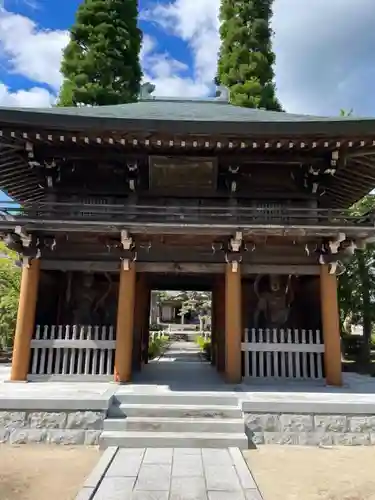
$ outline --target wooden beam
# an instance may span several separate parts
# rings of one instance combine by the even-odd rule
[[[216,264],[188,263],[144,263],[140,262],[138,265],[140,272],[151,273],[169,273],[177,276],[180,274],[214,274],[224,272],[225,264],[221,264],[215,263]]]
[[[332,236],[337,232],[342,232],[354,234],[365,229],[374,230],[373,226],[360,226],[354,219],[352,224],[338,223],[333,225],[325,224],[279,224],[275,223],[265,224],[256,224],[252,222],[244,224],[239,216],[239,221],[226,224],[218,223],[178,223],[174,222],[154,223],[131,222],[127,221],[115,223],[111,221],[84,221],[80,220],[72,221],[59,221],[16,219],[17,224],[22,226],[29,232],[74,233],[100,233],[117,234],[122,230],[127,230],[134,235],[157,234],[176,235],[195,234],[208,235],[216,238],[227,237],[237,230],[241,230],[245,236],[251,237],[255,235],[272,237],[276,235],[285,236],[292,238],[308,236]],[[0,220],[0,230],[14,229],[14,221],[6,221]]]
[[[296,265],[286,264],[255,264],[253,265],[243,264],[241,268],[242,272],[242,275],[272,274],[287,275],[319,275],[319,265],[317,264]]]
[[[224,273],[225,269],[225,263],[182,263],[175,264],[171,263],[149,262],[137,262],[137,271],[145,273],[168,273],[177,277],[180,274],[217,274]],[[262,274],[305,275],[319,275],[319,264],[298,264],[294,265],[290,264],[271,264],[242,264],[242,275]],[[112,262],[90,261],[79,261],[41,260],[41,270],[79,271],[90,272],[118,272],[120,268],[120,263],[116,261]]]
[[[138,269],[143,272],[158,273],[171,273],[177,276],[179,273],[184,274],[194,273],[205,274],[217,274],[224,273],[226,264],[198,264],[178,263],[179,271],[175,271],[175,264],[155,263],[138,263]],[[298,275],[319,275],[319,264],[305,265],[271,264],[242,264],[242,275],[261,274],[280,274],[287,275],[291,274]]]
[[[103,272],[115,273],[119,272],[120,268],[120,261],[114,261],[110,262],[106,261],[96,261],[66,260],[61,260],[55,259],[51,260],[41,260],[41,270],[59,270],[65,272],[75,271],[92,272]]]
[[[348,153],[348,156],[351,158],[360,158],[375,155],[375,147],[374,149],[373,147],[369,149],[365,148],[358,149]]]
[[[225,254],[220,251],[213,254],[210,243],[206,243],[206,248],[195,246],[193,240],[190,243],[171,246],[168,243],[163,247],[156,248],[152,247],[148,253],[147,250],[141,249],[137,253],[137,262],[150,264],[157,263],[170,265],[172,271],[179,271],[178,263],[195,264],[195,263],[208,264],[221,264],[225,262]],[[305,242],[301,241],[298,245],[293,245],[290,240],[290,246],[286,245],[282,246],[270,243],[266,246],[261,242],[254,252],[246,252],[242,255],[243,259],[242,264],[281,264],[304,265],[313,264],[317,261],[312,255],[308,256],[304,249]],[[79,246],[75,248],[65,248],[63,244],[54,251],[43,254],[43,258],[46,262],[55,261],[60,261],[64,267],[64,262],[78,261],[82,262],[84,257],[84,262],[103,262],[110,265],[115,262],[119,263],[122,256],[121,251],[116,251],[109,253],[103,250],[104,245],[101,246],[97,245],[95,250],[94,244],[86,249]]]
[[[69,141],[64,146],[55,144],[45,144],[34,147],[36,156],[46,159],[69,158],[69,160],[93,160],[97,162],[103,161],[110,162],[123,162],[125,156],[129,158],[147,163],[150,156],[158,157],[170,155],[172,151],[176,157],[195,157],[207,159],[217,159],[221,164],[236,161],[252,164],[257,163],[267,163],[280,164],[287,167],[291,164],[310,164],[322,161],[327,153],[326,149],[320,150],[316,149],[294,150],[277,148],[275,142],[275,147],[265,150],[261,145],[262,141],[259,142],[259,148],[262,152],[252,152],[253,141],[251,141],[251,149],[238,149],[228,154],[221,153],[216,147],[207,151],[202,142],[203,148],[179,147],[175,148],[165,147],[165,143],[174,138],[162,138],[164,144],[157,149],[151,150],[141,145],[141,149],[122,146],[117,143],[118,149],[115,145],[103,144],[99,145],[92,141],[89,146],[83,144],[79,145]],[[194,142],[197,138],[189,137],[189,142]],[[221,142],[213,140],[211,145],[216,146],[216,142]],[[228,141],[222,141],[224,147]]]

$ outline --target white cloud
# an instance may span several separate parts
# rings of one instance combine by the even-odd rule
[[[311,0],[307,2],[299,0],[275,0],[273,24],[275,34],[274,48],[276,53],[276,70],[278,95],[289,112],[302,112],[314,114],[337,115],[340,108],[349,109],[353,108],[356,114],[365,115],[375,114],[375,98],[373,92],[375,77],[374,53],[375,49],[375,17],[374,0]]]
[[[46,107],[50,106],[54,103],[56,99],[54,95],[53,95],[45,89],[40,87],[35,87],[28,90],[19,90],[15,92],[11,92],[9,88],[0,82],[0,106],[29,107]]]
[[[145,34],[143,41],[143,45],[141,53],[141,61],[144,73],[143,81],[152,81],[155,86],[155,91],[153,95],[163,97],[176,97],[180,96],[189,97],[202,96],[207,95],[209,88],[204,82],[186,76],[188,66],[184,63],[170,57],[167,53],[158,52],[157,40]]]
[[[275,0],[274,7],[273,27],[275,32],[274,49],[276,53],[276,81],[279,97],[286,110],[292,112],[328,115],[336,115],[341,108],[352,109],[358,114],[365,115],[375,114],[375,97],[373,91],[375,76],[375,67],[373,59],[375,50],[375,19],[374,0],[311,0],[307,2],[303,0]],[[215,75],[218,49],[218,13],[220,0],[200,0],[199,8],[190,0],[175,0],[163,5],[157,5],[144,14],[144,18],[160,26],[169,33],[186,41],[192,50],[194,59],[194,80],[207,85]]]
[[[211,86],[216,72],[217,56],[219,45],[219,37],[218,33],[219,25],[218,15],[219,11],[219,0],[200,0],[198,9],[196,4],[190,0],[177,0],[163,5],[159,4],[149,10],[142,13],[142,18],[159,25],[167,32],[181,39],[186,42],[192,51],[194,62],[193,72],[194,76],[193,80],[196,85],[196,92],[189,94],[199,96],[207,94]],[[189,86],[192,82],[188,80],[186,82]]]
[[[374,0],[313,0],[307,2],[300,0],[275,0],[273,26],[275,33],[274,47],[276,54],[276,81],[279,97],[287,112],[336,115],[341,108],[352,109],[358,114],[365,115],[375,114],[375,97],[373,93],[375,70],[373,55],[375,51],[375,11],[373,7]],[[212,88],[212,81],[215,76],[219,43],[218,30],[219,26],[218,15],[220,0],[200,0],[198,5],[190,0],[173,0],[156,4],[141,16],[147,22],[155,24],[167,34],[183,40],[191,50],[193,65],[189,72],[184,62],[175,59],[165,51],[161,51],[156,40],[145,34],[141,57],[145,80],[152,81],[156,86],[155,95],[192,97],[207,95]],[[45,90],[38,87],[38,83],[47,83],[55,93],[61,84],[60,63],[62,50],[68,40],[68,33],[64,31],[50,31],[40,28],[29,18],[15,14],[0,8],[0,58],[8,60],[11,71],[27,77],[36,82],[34,89],[12,93],[0,85],[0,102],[4,104],[17,102],[48,106],[54,98]]]
[[[68,33],[65,31],[44,30],[40,28],[30,19],[24,16],[12,13],[0,7],[0,54],[2,53],[4,59],[9,60],[10,71],[24,76],[38,83],[45,83],[57,90],[61,84],[62,79],[60,71],[60,63],[63,49],[66,45],[68,40]]]

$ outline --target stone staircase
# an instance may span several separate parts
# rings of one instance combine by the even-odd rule
[[[248,445],[242,413],[237,396],[233,394],[210,392],[182,392],[154,391],[149,393],[131,392],[119,389],[113,398],[113,402],[109,409],[100,440],[101,449],[110,446],[133,448],[155,447],[160,448],[214,448],[237,447],[241,449],[247,449]]]

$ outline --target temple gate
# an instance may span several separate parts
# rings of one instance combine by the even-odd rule
[[[130,381],[135,370],[141,370],[148,357],[150,291],[159,283],[176,287],[195,285],[213,292],[212,336],[213,365],[232,384],[245,379],[325,379],[328,384],[341,385],[340,325],[337,298],[337,279],[356,250],[360,251],[375,235],[373,214],[351,217],[346,209],[374,186],[372,121],[350,119],[322,119],[234,107],[222,100],[158,100],[144,94],[143,102],[100,109],[2,110],[0,116],[0,187],[17,202],[1,207],[0,232],[8,247],[18,253],[23,269],[11,380],[62,379]]]

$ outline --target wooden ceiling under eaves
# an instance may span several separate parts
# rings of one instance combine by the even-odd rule
[[[150,132],[146,129],[140,132],[130,130],[100,130],[93,123],[88,130],[59,129],[57,122],[53,128],[36,127],[31,124],[4,123],[0,109],[0,190],[4,191],[12,198],[21,203],[45,200],[46,194],[33,162],[44,158],[49,161],[55,157],[90,157],[94,160],[102,155],[108,157],[114,154],[126,156],[144,154],[150,155],[213,156],[231,158],[244,158],[262,165],[264,169],[277,158],[279,166],[295,164],[308,165],[311,160],[331,157],[333,152],[338,152],[337,170],[325,192],[319,197],[319,202],[322,207],[335,208],[347,208],[367,194],[375,187],[375,123],[369,123],[367,132],[362,124],[361,135],[340,133],[339,120],[335,122],[335,134],[330,135],[324,131],[325,121],[321,123],[322,129],[321,134],[305,135],[296,132],[287,134],[283,123],[279,124],[280,133],[273,132],[268,135],[251,134],[233,135],[228,124],[228,133],[192,134],[193,133]]]

